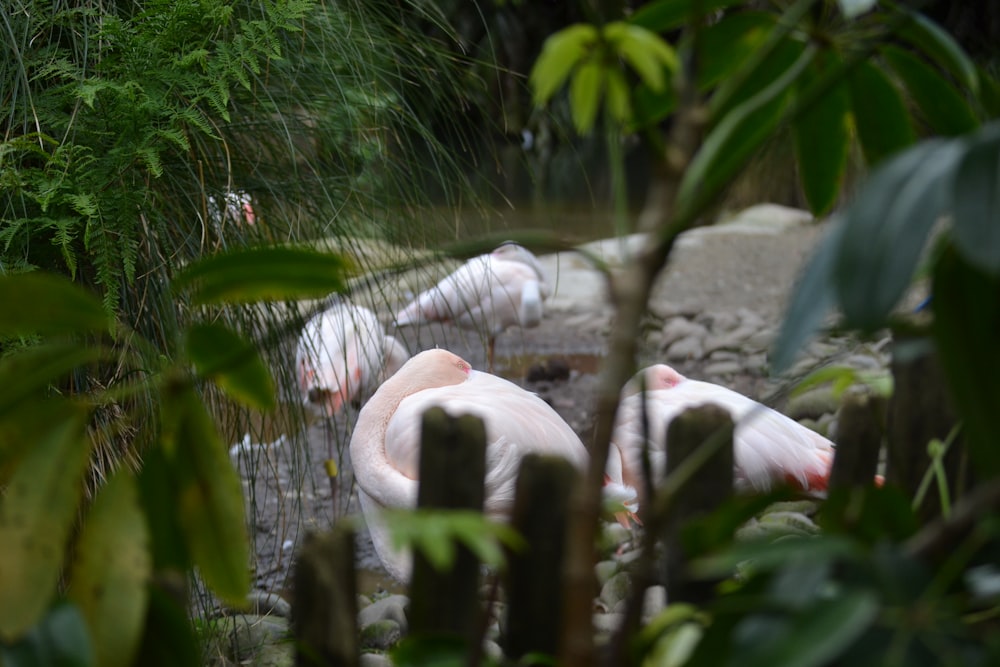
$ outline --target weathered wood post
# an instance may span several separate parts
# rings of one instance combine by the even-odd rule
[[[293,629],[296,640],[296,664],[300,667],[356,667],[360,660],[359,632],[357,626],[357,611],[356,575],[354,564],[354,532],[343,523],[334,526],[332,530],[321,534],[311,533],[306,536],[294,570],[293,591]]]
[[[668,601],[673,602],[684,601],[698,604],[711,600],[714,583],[693,579],[688,570],[690,557],[686,552],[681,539],[682,530],[687,523],[712,512],[732,497],[734,480],[733,421],[728,411],[714,404],[708,404],[690,408],[673,419],[668,426],[665,489],[670,496],[664,536],[667,555],[665,578]]]
[[[470,414],[452,418],[442,408],[434,407],[423,414],[419,476],[418,507],[424,509],[465,510],[483,511],[486,437],[483,422]],[[410,588],[410,633],[425,636],[447,636],[469,641],[475,640],[481,614],[477,598],[479,582],[479,562],[472,552],[462,545],[457,545],[457,558],[449,572],[438,572],[421,553],[415,553]]]
[[[883,426],[886,407],[886,400],[868,390],[863,391],[852,391],[845,396],[838,420],[836,451],[829,482],[830,488],[854,488],[871,486],[875,478],[884,430]]]
[[[506,656],[520,665],[551,664],[547,661],[533,661],[524,657],[530,654],[555,656],[561,629],[563,590],[563,557],[565,548],[570,490],[580,475],[568,461],[560,457],[529,455],[522,460],[518,476],[511,523],[527,542],[525,550],[510,554],[506,579],[507,605],[506,635],[503,642]]]
[[[911,498],[914,497],[932,461],[926,446],[934,439],[945,441],[957,422],[957,417],[952,407],[945,376],[929,338],[899,339],[894,345],[891,367],[894,380],[894,392],[889,404],[887,423],[887,436],[888,448],[886,482],[900,486]],[[962,467],[963,448],[960,435],[943,458],[945,475],[952,501],[969,485],[970,480],[964,478]],[[926,495],[916,514],[924,522],[941,515],[940,495],[934,490]]]

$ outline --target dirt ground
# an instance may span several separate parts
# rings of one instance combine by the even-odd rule
[[[657,283],[651,306],[650,331],[655,329],[669,313],[750,309],[769,323],[778,324],[790,289],[823,229],[800,211],[766,206],[748,210],[738,218],[720,226],[692,230],[681,239],[664,274]],[[306,530],[320,530],[359,511],[350,491],[349,434],[357,414],[353,408],[331,420],[313,422],[304,436],[267,451],[243,454],[241,465],[255,513],[258,588],[271,591],[284,591],[295,548]],[[498,338],[496,372],[545,397],[587,443],[591,424],[591,403],[611,315],[601,278],[576,255],[564,254],[542,258],[555,286],[540,327],[511,331]],[[485,369],[485,343],[478,335],[443,324],[414,329],[389,330],[412,352],[436,346],[451,349],[479,369]],[[358,522],[357,556],[362,573],[360,592],[399,588],[382,572],[362,522]],[[754,372],[732,377],[731,387],[757,398],[768,379]],[[613,265],[621,263],[621,244],[616,240],[590,244],[590,249],[603,255]],[[640,364],[662,361],[655,345],[644,344]],[[340,468],[336,484],[331,484],[322,461],[334,459]],[[699,363],[673,365],[690,377],[699,377]],[[539,368],[560,370],[555,378],[544,377]]]

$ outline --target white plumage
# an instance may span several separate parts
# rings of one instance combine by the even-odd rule
[[[341,301],[307,321],[299,339],[296,354],[296,364],[299,386],[304,404],[313,407],[329,417],[338,412],[345,403],[358,400],[375,390],[382,381],[401,367],[409,355],[395,338],[385,335],[384,329],[374,313],[368,309],[345,301]]]
[[[649,453],[654,486],[661,480],[665,470],[667,426],[673,418],[690,407],[712,403],[729,411],[735,423],[734,444],[736,490],[766,491],[779,484],[786,483],[809,493],[823,493],[826,489],[834,452],[833,442],[782,414],[743,395],[716,384],[688,379],[668,366],[661,364],[641,370],[623,389],[606,470],[611,480],[638,489],[641,500],[644,490],[641,463],[643,437],[642,402],[646,402],[649,433]],[[646,391],[641,394],[640,377],[645,377]]]
[[[543,313],[543,302],[551,295],[544,271],[534,255],[523,247],[514,243],[505,243],[489,254],[472,258],[434,286],[420,294],[396,315],[397,325],[403,325],[437,321],[449,321],[460,327],[485,333],[488,340],[488,369],[493,369],[493,354],[496,336],[511,326],[534,327],[540,323]]]
[[[350,444],[350,454],[359,490],[359,498],[377,552],[388,572],[397,579],[407,580],[410,570],[409,555],[392,551],[387,530],[378,517],[383,508],[414,508],[417,498],[421,419],[427,409],[438,405],[453,415],[472,414],[484,420],[487,442],[484,512],[489,517],[502,520],[508,517],[512,508],[516,478],[521,460],[528,452],[563,456],[582,471],[587,465],[588,455],[585,447],[571,427],[541,398],[510,382],[490,374],[472,370],[468,363],[448,351],[435,349],[417,354],[381,386],[361,410]]]

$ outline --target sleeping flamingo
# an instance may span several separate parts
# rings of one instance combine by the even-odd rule
[[[420,294],[396,315],[397,326],[437,321],[449,321],[460,327],[484,332],[487,336],[487,368],[492,373],[496,337],[510,326],[535,327],[540,323],[543,312],[543,303],[550,294],[544,271],[535,256],[524,247],[512,242],[506,242],[488,254],[472,258],[433,287]]]
[[[396,339],[386,335],[377,317],[369,309],[341,300],[308,321],[299,338],[296,354],[296,364],[299,386],[304,404],[318,410],[326,416],[334,416],[346,402],[354,401],[375,390],[379,383],[399,369],[409,356]]]
[[[541,398],[502,378],[473,370],[468,362],[447,350],[433,349],[418,353],[382,384],[361,410],[350,444],[350,454],[357,483],[360,502],[376,551],[389,574],[401,581],[409,579],[410,555],[392,550],[389,533],[378,515],[384,508],[414,508],[417,500],[420,435],[423,412],[437,405],[454,415],[473,414],[484,420],[487,442],[484,514],[495,519],[506,519],[512,510],[516,477],[522,457],[529,453],[563,456],[582,471],[589,461],[586,448],[571,427]]]
[[[606,469],[608,477],[613,481],[638,490],[641,503],[645,487],[642,476],[641,455],[643,438],[642,401],[646,400],[649,434],[649,453],[654,486],[662,479],[665,469],[667,424],[687,408],[713,402],[728,410],[735,423],[734,442],[735,484],[738,491],[766,491],[783,482],[813,495],[825,493],[834,454],[833,442],[782,414],[743,395],[716,384],[688,379],[670,367],[660,364],[648,367],[635,375],[623,389]],[[641,380],[645,378],[645,394],[641,390]]]

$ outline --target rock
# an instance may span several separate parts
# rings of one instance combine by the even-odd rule
[[[658,585],[647,588],[644,594],[643,608],[640,622],[644,625],[648,624],[653,618],[663,611],[667,604],[667,599],[666,588],[661,585]]]
[[[673,362],[693,360],[700,360],[704,356],[704,352],[702,340],[701,336],[689,336],[680,339],[670,345],[666,351],[666,358]]]
[[[612,560],[599,561],[595,566],[595,574],[599,585],[603,587],[619,569],[619,563]]]
[[[210,653],[226,656],[238,662],[251,660],[267,645],[284,642],[289,636],[289,624],[285,618],[243,614],[221,618],[216,621],[217,635],[214,640],[214,649],[209,648]]]
[[[492,662],[496,664],[502,664],[504,657],[503,651],[497,642],[488,639],[483,641],[483,654],[488,660],[488,662]]]
[[[771,327],[765,327],[758,330],[744,340],[742,344],[744,351],[751,352],[762,352],[766,351],[771,347],[776,335],[775,329]]]
[[[257,653],[249,664],[252,667],[294,667],[296,663],[294,645],[291,641],[271,644],[265,644]]]
[[[621,624],[623,619],[623,615],[619,613],[599,613],[594,615],[593,620],[594,629],[597,633],[606,635],[615,632]]]
[[[379,621],[391,620],[398,624],[402,632],[406,633],[408,622],[405,611],[409,603],[409,599],[405,596],[397,594],[388,596],[374,602],[360,611],[358,615],[358,625],[363,628]]]
[[[740,325],[741,319],[739,315],[733,312],[717,312],[713,313],[702,313],[695,321],[706,326],[714,332],[726,332],[731,331]]]
[[[695,337],[700,339],[704,337],[708,332],[707,328],[684,317],[673,317],[666,321],[661,331],[661,344],[664,346],[669,346],[678,341],[685,338]]]
[[[707,376],[721,377],[734,375],[740,373],[743,369],[743,365],[737,361],[720,361],[711,363],[705,367],[704,374]]]
[[[362,653],[359,662],[359,667],[393,667],[393,663],[388,655],[379,653]]]
[[[362,627],[360,634],[360,641],[362,649],[372,649],[385,651],[393,647],[399,642],[403,635],[402,629],[396,621],[388,619],[383,619]]]
[[[618,603],[627,598],[630,592],[631,586],[631,579],[627,572],[622,571],[612,576],[601,588],[599,599],[605,604],[608,609],[614,609]]]
[[[291,607],[289,603],[276,593],[271,593],[263,591],[252,591],[247,598],[252,613],[260,615],[268,615],[286,618],[290,618],[291,612]]]
[[[810,389],[789,399],[785,412],[787,416],[795,420],[806,418],[817,419],[825,414],[834,412],[839,408],[840,400],[834,396],[833,389],[827,385]]]

